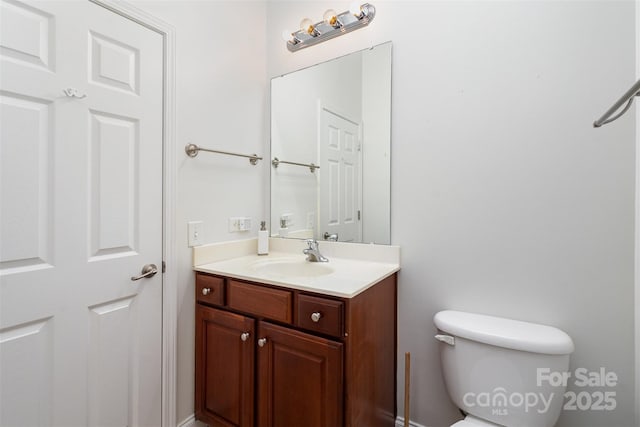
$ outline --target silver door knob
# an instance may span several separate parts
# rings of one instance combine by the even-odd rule
[[[311,320],[314,322],[319,322],[320,318],[321,320],[322,314],[319,312],[315,312],[311,314]]]
[[[249,338],[250,334],[249,332],[243,332],[240,337],[243,342],[248,340],[247,339]]]
[[[149,278],[155,275],[158,271],[157,266],[154,264],[145,264],[141,270],[141,274],[137,276],[132,276],[130,280],[135,281],[145,278]]]
[[[203,288],[202,290],[202,294],[206,296],[207,295],[212,292],[210,288]]]
[[[333,234],[331,234],[327,232],[325,232],[323,236],[324,238],[324,240],[333,241],[338,241],[338,235],[337,233]]]
[[[260,347],[264,347],[265,343],[266,345],[267,339],[265,338],[261,338],[258,340],[258,344]]]

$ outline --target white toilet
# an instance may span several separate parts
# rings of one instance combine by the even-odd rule
[[[571,339],[565,332],[553,327],[491,316],[446,310],[438,312],[433,320],[440,333],[436,337],[440,342],[440,353],[443,376],[449,394],[453,402],[468,415],[463,420],[456,423],[451,427],[551,427],[555,425],[562,409],[566,385],[572,379],[568,376],[569,356],[575,348]]]

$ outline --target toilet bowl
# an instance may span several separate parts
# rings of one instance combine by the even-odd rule
[[[467,415],[464,419],[457,422],[450,427],[501,427],[497,424],[493,423],[475,417],[471,415]]]
[[[549,374],[561,375],[568,371],[570,354],[574,351],[574,345],[568,334],[554,327],[486,315],[447,310],[434,315],[434,322],[439,332],[436,337],[440,342],[440,355],[443,377],[450,398],[467,415],[464,420],[455,423],[452,427],[554,427],[561,411],[566,384],[548,381]]]

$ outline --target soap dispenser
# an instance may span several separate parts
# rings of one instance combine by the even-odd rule
[[[269,250],[269,240],[268,232],[266,228],[266,221],[261,221],[261,227],[258,233],[258,255],[267,255]]]
[[[281,218],[280,223],[279,237],[287,237],[288,235],[288,230],[287,223],[286,219],[282,219]]]

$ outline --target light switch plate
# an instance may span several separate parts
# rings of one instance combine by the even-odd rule
[[[188,247],[200,246],[204,243],[203,228],[203,221],[192,221],[188,223]]]

